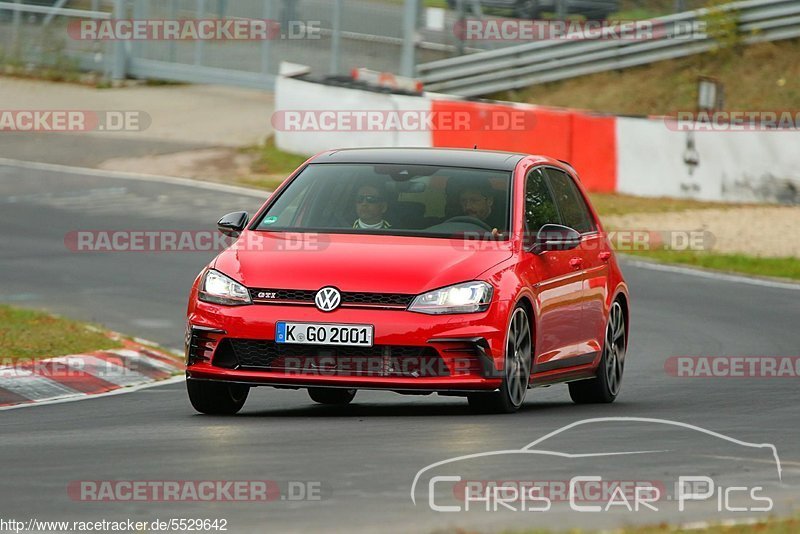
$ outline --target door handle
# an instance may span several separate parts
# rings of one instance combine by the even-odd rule
[[[609,251],[602,251],[604,252],[600,252],[598,256],[601,261],[608,262],[611,257],[611,252]]]
[[[583,264],[583,259],[579,257],[576,257],[569,260],[569,264],[573,269],[577,270],[581,268]]]

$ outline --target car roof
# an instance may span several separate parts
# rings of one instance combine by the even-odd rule
[[[426,148],[356,148],[335,150],[321,154],[313,159],[312,163],[359,163],[382,164],[411,164],[473,168],[512,171],[521,160],[528,156],[525,154],[495,151],[460,149]]]

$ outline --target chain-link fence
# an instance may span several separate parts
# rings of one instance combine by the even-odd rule
[[[218,83],[271,89],[282,60],[308,66],[317,74],[345,74],[358,67],[413,76],[416,65],[458,55],[517,44],[498,40],[464,42],[456,29],[466,18],[513,17],[515,10],[498,8],[497,0],[291,0],[0,0],[0,60],[7,70],[22,71],[45,68],[64,73],[96,72],[108,80],[130,77],[198,83]],[[158,33],[158,23],[194,21],[195,30],[203,20],[223,24],[224,21],[271,20],[275,31],[266,38],[194,38],[190,35],[168,38]],[[608,15],[629,18],[647,18],[685,9],[693,9],[710,0],[602,0],[616,10]],[[576,0],[538,0],[543,8],[581,16]],[[120,21],[146,23],[145,38],[127,38],[119,35]],[[555,13],[543,11],[537,15],[551,18]],[[87,27],[96,31],[82,32]]]
[[[111,75],[111,55],[107,53],[106,43],[73,40],[69,38],[68,31],[69,23],[79,17],[89,20],[105,20],[111,18],[110,4],[99,1],[81,2],[81,8],[61,8],[57,16],[52,10],[54,2],[38,1],[23,2],[18,1],[0,2],[0,61],[6,72],[23,72],[35,69],[48,69],[59,72],[66,76],[83,71],[95,71],[107,76]]]
[[[421,42],[417,30],[421,12],[419,0],[408,3],[415,7],[413,12],[402,2],[389,0],[151,0],[18,0],[0,2],[0,57],[3,63],[16,69],[55,68],[98,72],[110,78],[129,76],[192,82],[222,83],[270,88],[282,60],[302,64],[321,74],[342,74],[359,67],[382,71],[412,73],[415,61],[446,57],[454,47],[433,42]],[[266,38],[167,38],[153,34],[157,25],[166,21],[195,21],[197,27],[199,21],[240,21],[244,20],[272,21],[274,31]],[[136,21],[148,23],[147,38],[122,38],[115,33],[112,37],[103,34],[104,27],[119,32],[119,21]],[[82,32],[87,26],[95,31]]]
[[[620,0],[618,14],[622,17],[631,17],[639,19],[648,18],[659,17],[681,12],[693,10],[705,7],[709,4],[709,0]]]

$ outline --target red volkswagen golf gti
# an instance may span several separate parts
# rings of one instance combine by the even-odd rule
[[[311,399],[322,404],[347,404],[359,389],[379,389],[401,393],[464,396],[477,411],[514,412],[523,404],[528,388],[567,382],[572,399],[579,403],[608,403],[618,396],[624,367],[629,317],[629,295],[613,251],[574,171],[568,164],[546,157],[472,149],[337,149],[311,158],[286,180],[251,219],[243,211],[224,216],[218,223],[219,230],[237,240],[202,271],[191,288],[186,339],[187,390],[194,409],[209,414],[234,414],[242,408],[251,387],[307,388]]]

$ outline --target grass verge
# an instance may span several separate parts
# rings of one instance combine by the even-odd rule
[[[20,359],[36,359],[75,354],[122,347],[121,343],[107,337],[103,331],[87,324],[58,317],[42,312],[0,305],[0,343],[3,358]]]
[[[731,525],[711,525],[705,528],[698,528],[684,529],[669,525],[634,527],[629,527],[613,531],[617,534],[737,534],[749,534],[753,533],[764,534],[794,534],[800,531],[800,518],[779,519],[771,518],[753,524]],[[550,531],[540,530],[507,531],[507,534],[546,534]],[[568,534],[590,534],[592,531],[570,530]]]
[[[590,193],[590,198],[593,205],[601,217],[624,215],[636,213],[656,213],[675,212],[699,209],[723,209],[743,206],[743,204],[712,202],[687,199],[639,197],[627,195],[607,193]]]
[[[800,260],[792,257],[778,258],[766,258],[749,256],[737,254],[724,254],[701,251],[650,250],[652,251],[625,251],[626,254],[636,257],[648,258],[661,263],[685,265],[724,272],[775,278],[783,278],[793,280],[800,280]]]
[[[275,144],[274,136],[266,140],[264,144],[256,149],[259,153],[258,159],[254,162],[253,167],[254,172],[270,174],[289,174],[308,159],[307,157],[286,152],[279,149]]]
[[[649,115],[662,115],[682,110],[694,110],[696,106],[698,76],[712,76],[725,85],[726,110],[791,110],[800,108],[800,62],[796,61],[800,54],[800,40],[795,39],[740,47],[695,55],[680,59],[656,62],[649,65],[616,71],[610,71],[562,81],[532,86],[521,90],[504,92],[493,95],[495,99],[544,105],[585,109],[620,114]]]
[[[286,152],[279,149],[275,144],[274,137],[270,137],[261,145],[243,149],[244,153],[255,154],[256,157],[251,166],[251,175],[235,177],[234,181],[238,184],[271,191],[278,187],[296,168],[306,161],[307,157]]]
[[[447,0],[421,0],[421,4],[423,8],[434,7],[448,9]],[[405,4],[405,0],[379,0],[383,3],[393,4],[401,6]]]

